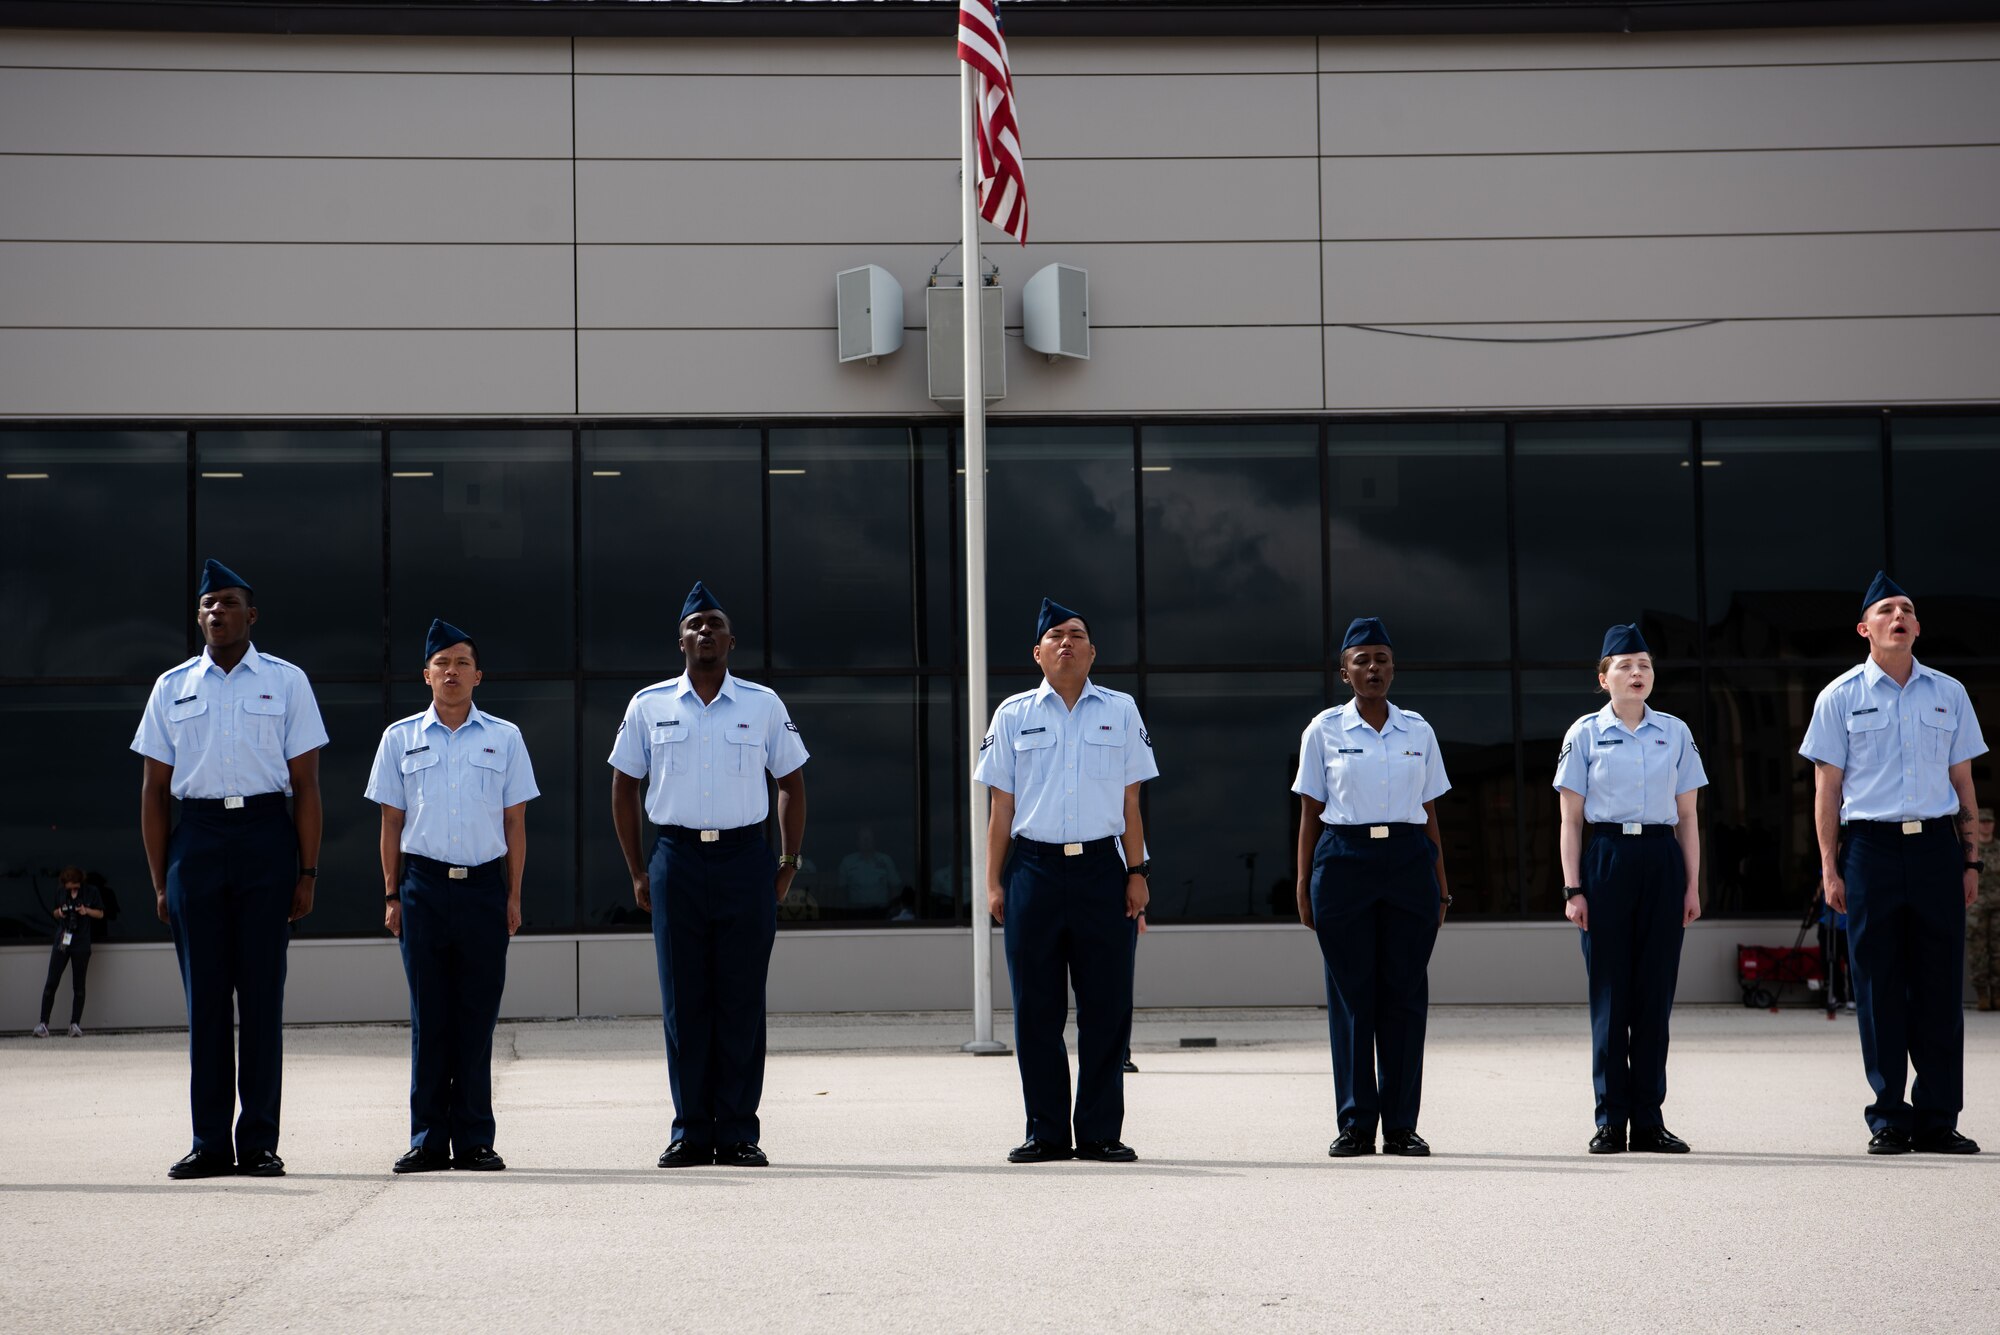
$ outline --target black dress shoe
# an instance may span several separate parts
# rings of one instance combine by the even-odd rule
[[[1341,1131],[1338,1136],[1328,1147],[1329,1156],[1336,1158],[1372,1155],[1376,1152],[1373,1131],[1364,1134],[1353,1127]]]
[[[1588,1145],[1588,1153],[1596,1155],[1624,1153],[1628,1147],[1624,1127],[1605,1125],[1598,1128]]]
[[[769,1162],[765,1153],[754,1143],[743,1142],[719,1147],[715,1153],[715,1164],[738,1167],[766,1167]]]
[[[167,1174],[171,1179],[182,1180],[234,1175],[236,1171],[236,1164],[230,1156],[221,1153],[196,1151],[190,1153],[169,1167]]]
[[[1009,1152],[1007,1160],[1011,1163],[1034,1163],[1051,1162],[1071,1159],[1075,1156],[1070,1147],[1036,1139],[1030,1139]]]
[[[1428,1157],[1432,1151],[1425,1140],[1412,1129],[1384,1131],[1381,1148],[1384,1154],[1408,1157]]]
[[[657,1166],[661,1168],[676,1168],[712,1165],[715,1161],[715,1152],[712,1147],[693,1146],[684,1140],[672,1142],[658,1159]]]
[[[1912,1152],[1912,1140],[1909,1133],[1894,1127],[1884,1127],[1872,1136],[1867,1148],[1867,1153],[1871,1155],[1897,1155]]]
[[[392,1164],[392,1172],[396,1174],[406,1174],[448,1170],[452,1165],[451,1158],[446,1152],[425,1146],[412,1147]]]
[[[1916,1152],[1927,1153],[1968,1155],[1980,1153],[1980,1147],[1976,1142],[1950,1128],[1935,1128],[1915,1133],[1910,1139],[1910,1148]]]
[[[457,1153],[450,1166],[456,1170],[478,1171],[503,1171],[506,1167],[504,1159],[490,1146],[475,1146]]]
[[[285,1166],[283,1161],[273,1150],[261,1149],[250,1152],[238,1160],[238,1175],[265,1178],[285,1176]]]
[[[1662,1126],[1654,1127],[1633,1127],[1629,1137],[1629,1148],[1634,1152],[1674,1154],[1690,1153],[1690,1148],[1686,1143]]]
[[[1114,1163],[1134,1163],[1138,1157],[1135,1150],[1119,1141],[1106,1142],[1079,1142],[1074,1151],[1075,1159]]]
[[[1138,1074],[1140,1069],[1132,1059],[1128,1056],[1124,1061],[1122,1065],[1122,1072],[1128,1074]]]

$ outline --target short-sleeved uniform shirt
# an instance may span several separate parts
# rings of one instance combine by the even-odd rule
[[[1380,733],[1362,718],[1354,701],[1350,701],[1317,714],[1301,735],[1299,770],[1292,791],[1325,804],[1320,819],[1327,826],[1356,826],[1395,823],[1425,825],[1424,805],[1450,789],[1434,731],[1420,714],[1388,704],[1388,718]]]
[[[477,866],[505,856],[507,849],[504,828],[505,809],[540,796],[523,736],[516,725],[471,706],[467,718],[455,732],[441,722],[434,705],[387,727],[380,741],[365,792],[368,800],[406,812],[399,844],[403,852],[459,866]]]
[[[1909,682],[1901,687],[1870,658],[1834,679],[1818,696],[1800,752],[1806,759],[1843,770],[1841,820],[1890,821],[1930,819],[1955,813],[1960,803],[1947,774],[1951,765],[1978,757],[1988,751],[1965,688],[1954,678],[1914,662]]]
[[[1124,834],[1124,792],[1129,785],[1158,777],[1151,740],[1132,696],[1087,682],[1072,711],[1046,679],[1038,688],[1009,697],[997,707],[977,763],[974,780],[1015,797],[1011,836],[1054,844],[1085,842]]]
[[[628,705],[609,757],[609,764],[630,777],[648,780],[645,812],[654,825],[699,829],[734,829],[763,823],[770,805],[764,774],[783,779],[810,759],[801,735],[778,696],[768,688],[726,674],[714,701],[704,704],[686,676],[654,684],[636,693]]]
[[[283,659],[260,653],[252,644],[234,670],[224,673],[207,650],[163,674],[153,686],[131,748],[174,769],[169,790],[175,799],[209,799],[291,792],[287,761],[326,745],[329,739],[305,672]]]
[[[1552,786],[1582,795],[1586,823],[1636,823],[1673,826],[1678,824],[1677,796],[1707,785],[1706,772],[1690,730],[1680,718],[1645,707],[1637,729],[1627,728],[1608,703],[1601,710],[1577,719],[1565,734]]]

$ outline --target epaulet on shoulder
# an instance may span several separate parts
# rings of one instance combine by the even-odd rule
[[[416,722],[420,720],[426,711],[417,711],[417,712],[399,719],[392,723],[391,727],[401,726],[403,724]]]
[[[184,660],[173,668],[169,669],[161,674],[160,681],[177,674],[182,673],[196,666],[201,660],[200,655],[195,655]]]
[[[1656,719],[1680,725],[1686,727],[1685,721],[1678,716],[1662,710],[1654,709],[1653,712]]]
[[[667,689],[677,688],[680,682],[680,677],[675,677],[651,684],[640,689],[635,695],[644,695]]]
[[[1399,706],[1403,715],[1408,718],[1423,722],[1428,722],[1421,713],[1415,710]]]
[[[1112,688],[1098,686],[1097,689],[1112,699],[1136,703],[1135,697],[1128,693]]]
[[[260,650],[259,653],[262,659],[280,667],[303,673],[303,669],[286,659]]]
[[[1826,689],[1832,689],[1858,677],[1864,672],[1866,665],[1865,661],[1855,665],[1832,680]]]
[[[1599,711],[1593,710],[1582,715],[1572,722],[1567,731],[1572,731],[1587,724],[1598,715]]]
[[[771,687],[737,677],[736,684],[746,690],[775,696],[776,692]]]
[[[1007,697],[1001,701],[1002,707],[1020,701],[1032,698],[1037,693],[1036,688],[1016,693]]]

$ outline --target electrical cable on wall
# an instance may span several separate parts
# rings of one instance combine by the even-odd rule
[[[1404,337],[1482,343],[1519,344],[1568,343],[1625,339],[1681,331],[1725,323],[1723,319],[1707,319],[1648,329],[1588,335],[1517,338],[1446,334],[1359,324],[1344,324],[1337,327]]]

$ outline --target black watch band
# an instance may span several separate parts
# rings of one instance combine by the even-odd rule
[[[300,868],[299,875],[316,879],[319,874],[319,868],[316,866]]]
[[[1563,890],[1565,902],[1570,898],[1584,895],[1585,892],[1582,886],[1565,886]]]
[[[1150,859],[1135,865],[1130,865],[1126,868],[1128,876],[1137,874],[1150,880]]]
[[[1985,870],[1983,862],[1971,861],[1965,862],[1965,869],[1969,871],[1982,872]]]
[[[386,903],[400,903],[400,891],[385,894],[384,899]]]

